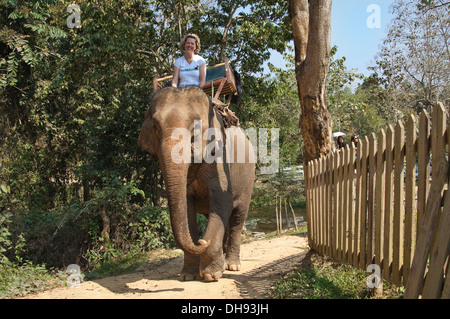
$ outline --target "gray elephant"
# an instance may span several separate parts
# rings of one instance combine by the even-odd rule
[[[234,271],[240,270],[240,248],[242,231],[247,215],[251,198],[255,173],[254,152],[251,144],[241,129],[234,129],[232,138],[225,138],[229,132],[224,126],[222,118],[201,89],[194,87],[186,88],[165,88],[157,91],[153,96],[138,138],[139,144],[151,154],[157,156],[163,176],[169,205],[173,234],[178,245],[184,252],[184,265],[180,275],[180,280],[194,280],[202,278],[207,281],[218,280],[226,269]],[[204,238],[199,240],[196,218],[196,212],[208,216],[208,224]]]

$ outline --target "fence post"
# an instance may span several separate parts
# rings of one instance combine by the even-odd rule
[[[349,253],[348,248],[349,222],[348,224],[349,206],[350,205],[349,198],[349,189],[350,191],[348,174],[349,168],[349,148],[345,147],[343,150],[344,156],[344,165],[343,170],[344,168],[343,183],[343,199],[344,201],[342,219],[342,231],[343,229],[342,236],[342,260],[347,261],[349,257],[348,254]]]
[[[362,152],[361,165],[362,166],[361,171],[362,178],[361,185],[360,200],[361,204],[360,219],[360,265],[361,269],[366,269],[367,247],[367,202],[368,180],[367,176],[368,172],[369,141],[366,136],[361,146],[363,148]]]
[[[332,248],[333,254],[331,255],[335,258],[338,258],[338,243],[337,245],[338,239],[337,231],[338,225],[338,211],[340,206],[339,187],[339,167],[340,163],[339,160],[338,151],[334,151],[334,159],[333,176],[334,182],[333,187],[334,185],[333,201],[332,232]]]
[[[414,248],[415,228],[413,224],[416,210],[415,199],[416,184],[415,180],[416,160],[416,151],[415,147],[416,137],[416,125],[415,118],[412,114],[407,121],[406,130],[406,164],[405,187],[405,219],[404,226],[405,224],[404,237],[404,251],[403,274],[403,283],[405,286],[408,279]]]
[[[355,151],[353,143],[352,143],[349,150],[348,149],[349,155],[349,161],[348,178],[349,190],[348,195],[349,199],[348,212],[348,260],[349,264],[353,264],[354,251],[354,247],[353,243],[355,239],[354,226],[354,220],[355,200],[354,196],[355,192],[355,185],[354,181],[355,177]]]
[[[328,168],[327,173],[327,181],[328,179],[327,187],[328,185],[327,194],[327,208],[327,233],[326,231],[328,249],[327,253],[330,257],[333,254],[332,249],[332,231],[331,233],[332,227],[333,205],[332,197],[333,191],[333,153],[330,153],[327,157],[327,163]]]
[[[378,136],[377,151],[377,163],[375,203],[375,247],[374,251],[375,257],[375,262],[382,270],[383,250],[384,217],[385,201],[385,164],[384,157],[386,145],[386,135],[384,131],[385,130],[381,130]]]
[[[424,214],[426,206],[426,198],[427,200],[430,184],[430,125],[430,121],[428,113],[424,110],[420,115],[419,124],[418,154],[418,184],[417,207],[417,233],[422,222],[422,218]]]
[[[383,255],[383,278],[389,281],[391,276],[391,267],[393,252],[393,189],[393,171],[394,149],[394,128],[390,124],[387,129],[386,138],[386,162],[385,185],[386,185],[385,192],[384,238]]]
[[[362,155],[362,147],[360,142],[357,149],[357,153],[355,163],[356,161],[356,175],[355,186],[356,190],[355,195],[356,196],[355,201],[355,207],[354,214],[355,218],[354,223],[354,239],[353,246],[354,254],[352,263],[356,268],[359,264],[360,252],[360,230],[361,208],[361,183],[362,176],[361,172],[362,160],[361,161]]]
[[[393,236],[393,251],[392,278],[393,282],[397,285],[401,285],[401,269],[403,258],[403,246],[402,241],[403,237],[404,197],[404,192],[403,188],[404,182],[404,174],[403,170],[404,164],[404,156],[403,152],[404,142],[404,125],[399,121],[395,129],[395,139],[394,154],[395,158],[394,181],[394,203]]]
[[[369,170],[368,174],[369,178],[368,185],[368,196],[367,225],[368,223],[367,232],[367,246],[366,265],[373,264],[374,248],[374,211],[376,176],[376,147],[377,145],[376,136],[373,132],[370,137],[369,148]]]

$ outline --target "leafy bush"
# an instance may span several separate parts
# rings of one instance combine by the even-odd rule
[[[23,234],[19,235],[17,241],[14,246],[10,238],[11,234],[8,229],[8,226],[11,221],[12,213],[5,213],[0,216],[0,298],[6,298],[23,295],[27,293],[41,291],[55,285],[60,283],[60,279],[52,273],[49,273],[44,264],[40,265],[36,265],[29,261],[22,258],[21,255],[24,251],[26,247],[25,239]],[[14,255],[14,258],[8,258],[5,254]]]
[[[17,238],[21,233],[26,234],[25,238],[27,243],[26,249],[20,252],[21,257],[37,264],[44,263],[51,267],[63,268],[70,264],[77,264],[84,268],[93,269],[102,262],[132,251],[147,251],[159,248],[176,247],[170,224],[170,216],[167,209],[153,206],[149,201],[145,201],[141,204],[134,202],[137,197],[142,196],[142,192],[131,183],[126,184],[115,178],[104,182],[106,186],[94,192],[91,200],[82,203],[76,202],[50,210],[22,210],[18,212],[10,228],[1,228],[1,234],[11,232],[13,238]],[[0,236],[0,246],[9,239],[5,235]]]
[[[43,291],[52,287],[58,286],[62,284],[64,279],[65,279],[61,272],[49,271],[44,264],[40,265],[36,265],[29,261],[26,261],[22,263],[12,262],[8,261],[0,264],[0,298],[9,298],[35,292]]]
[[[136,249],[146,251],[153,250],[159,248],[172,248],[176,246],[175,240],[171,229],[169,210],[158,207],[151,207],[145,208],[145,207],[139,211],[138,217],[136,222],[130,224],[136,235],[135,244]]]

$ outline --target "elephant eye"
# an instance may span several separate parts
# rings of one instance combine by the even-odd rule
[[[154,117],[152,120],[152,123],[155,128],[158,127],[159,124],[158,123]]]
[[[157,122],[154,118],[152,121],[153,123],[153,127],[155,130],[155,131],[159,133],[160,129],[160,127],[158,121]]]

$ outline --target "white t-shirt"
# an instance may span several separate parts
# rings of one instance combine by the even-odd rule
[[[199,55],[194,55],[193,60],[189,65],[184,56],[179,58],[175,61],[174,65],[180,69],[179,77],[180,81],[179,85],[180,87],[187,86],[199,86],[199,74],[200,76],[199,67],[207,62]]]

